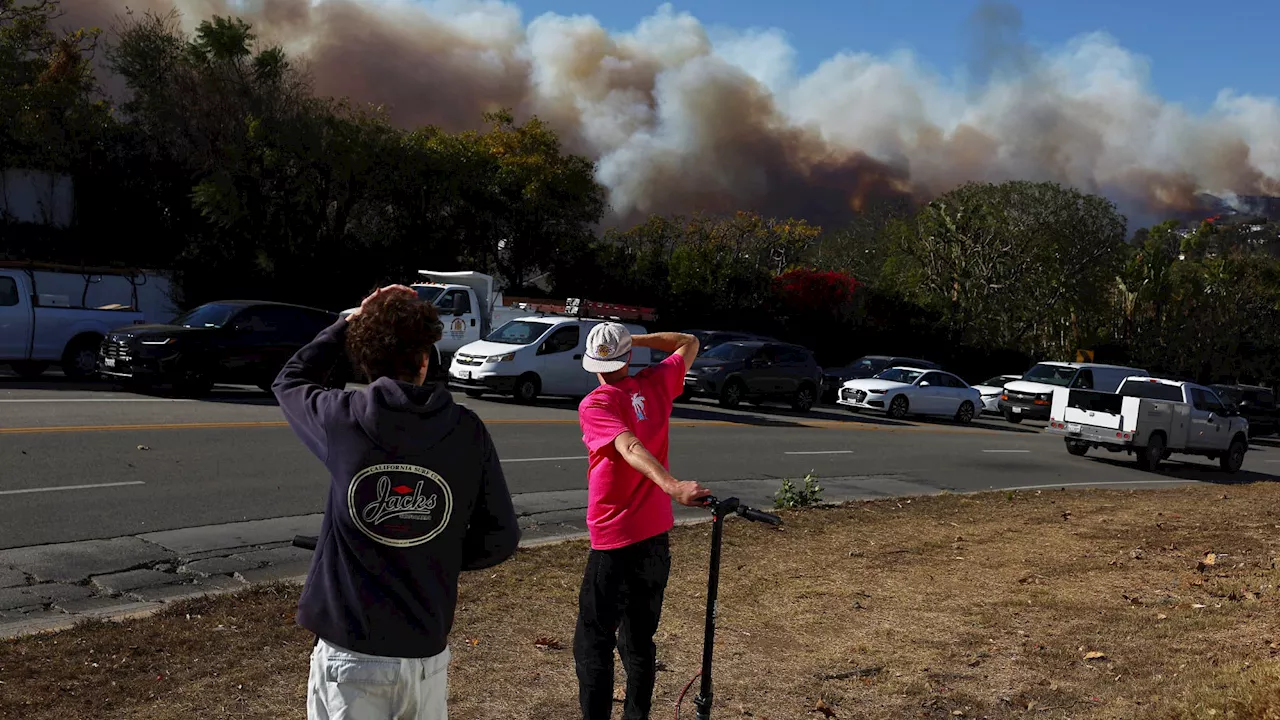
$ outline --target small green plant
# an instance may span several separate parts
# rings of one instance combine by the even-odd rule
[[[823,489],[819,484],[815,475],[812,471],[804,477],[803,487],[798,487],[790,478],[784,479],[781,487],[774,497],[775,508],[782,509],[794,509],[812,506],[821,502]]]

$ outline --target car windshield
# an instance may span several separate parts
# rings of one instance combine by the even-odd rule
[[[413,288],[422,301],[428,303],[434,303],[440,297],[445,288],[425,285],[416,285]]]
[[[500,327],[485,338],[486,341],[505,344],[520,345],[526,345],[531,343],[546,332],[548,325],[544,323],[539,323],[520,320],[512,320]]]
[[[1243,393],[1234,388],[1215,385],[1210,387],[1218,394],[1220,398],[1232,404],[1238,405],[1242,400],[1247,399],[1253,402],[1257,402],[1256,397],[1256,393]],[[1253,395],[1252,399],[1249,395]]]
[[[213,303],[200,306],[180,315],[172,321],[173,325],[190,328],[220,328],[226,325],[232,315],[241,308],[235,305]]]
[[[709,350],[699,355],[699,358],[725,361],[744,360],[752,356],[755,351],[754,348],[737,343],[725,343],[716,346]]]
[[[1175,402],[1183,402],[1183,391],[1181,387],[1147,380],[1128,380],[1123,383],[1117,394],[1124,396]]]
[[[1024,380],[1065,387],[1069,385],[1076,374],[1076,367],[1039,364],[1030,369],[1022,378]]]
[[[874,358],[861,358],[847,365],[847,369],[854,372],[861,371],[874,373],[882,369],[886,363],[885,359]]]
[[[920,371],[897,368],[891,368],[876,375],[875,378],[892,382],[896,382],[906,384],[912,384],[924,374]]]

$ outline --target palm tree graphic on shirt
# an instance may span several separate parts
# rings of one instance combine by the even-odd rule
[[[645,409],[646,400],[643,395],[637,392],[632,394],[631,398],[632,406],[638,421],[642,421],[646,420]]]

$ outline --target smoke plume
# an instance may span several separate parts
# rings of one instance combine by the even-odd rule
[[[630,32],[611,35],[592,17],[547,14],[525,22],[517,6],[498,0],[433,0],[411,4],[376,0],[140,0],[130,11],[179,9],[188,28],[213,14],[236,14],[254,23],[262,42],[281,44],[309,67],[317,92],[385,106],[396,123],[406,127],[430,123],[454,130],[478,126],[482,111],[511,106],[519,117],[537,113],[560,131],[568,148],[597,159],[599,180],[609,191],[614,222],[626,222],[645,214],[746,209],[834,222],[880,198],[929,199],[965,181],[1050,180],[1108,196],[1137,224],[1202,210],[1201,192],[1227,197],[1280,194],[1280,107],[1275,100],[1223,91],[1207,113],[1196,116],[1152,93],[1146,62],[1101,33],[1081,36],[1049,54],[1036,52],[1022,39],[1019,11],[998,3],[981,6],[963,31],[972,41],[972,58],[963,79],[943,78],[905,51],[885,58],[854,52],[837,54],[806,75],[796,72],[794,51],[780,31],[711,32],[692,16],[664,5]],[[66,25],[111,27],[123,9],[114,0],[63,0]]]

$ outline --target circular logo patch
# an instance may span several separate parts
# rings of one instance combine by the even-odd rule
[[[384,464],[366,468],[353,478],[349,487],[348,502],[351,518],[359,529],[376,542],[395,547],[412,547],[430,541],[444,530],[450,518],[452,507],[451,491],[440,476],[425,468],[404,464]]]

